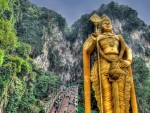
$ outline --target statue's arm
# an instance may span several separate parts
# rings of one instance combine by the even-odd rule
[[[121,60],[120,65],[121,68],[130,66],[132,62],[132,51],[129,47],[125,42],[122,36],[121,35],[117,35],[122,39],[123,39],[125,48],[123,60]]]
[[[128,47],[127,43],[125,48],[126,56],[126,60],[130,61],[132,64],[132,50]]]

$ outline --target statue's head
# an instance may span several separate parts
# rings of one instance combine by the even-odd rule
[[[110,21],[109,17],[107,17],[104,13],[101,18],[101,20],[99,24],[100,24],[100,31],[101,33],[105,32],[109,32],[113,33],[112,28],[111,19]]]

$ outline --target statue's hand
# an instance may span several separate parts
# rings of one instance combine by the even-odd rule
[[[131,62],[127,60],[121,60],[119,64],[119,67],[122,68],[127,67],[131,65]]]
[[[99,35],[98,32],[95,32],[91,34],[92,36],[97,37]]]
[[[91,37],[95,43],[96,43],[98,35],[99,35],[98,32],[95,32],[91,34]]]
[[[114,80],[116,80],[121,76],[118,74],[114,74],[110,77]]]

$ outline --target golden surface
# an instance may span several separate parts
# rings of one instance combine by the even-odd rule
[[[131,65],[130,67],[132,60],[132,54],[131,50],[127,45],[121,35],[115,35],[112,30],[112,27],[110,19],[105,15],[104,14],[101,18],[95,14],[90,18],[95,25],[95,27],[97,27],[95,23],[99,21],[100,27],[96,32],[91,34],[91,35],[85,42],[83,46],[83,51],[84,81],[84,86],[85,108],[85,113],[90,113],[91,111],[90,90],[90,79],[92,83],[92,87],[95,92],[95,97],[97,101],[97,105],[100,111],[100,113],[129,113],[129,111],[130,105],[132,108],[132,113],[138,113],[138,112],[135,93],[132,74]],[[95,50],[93,49],[97,48],[97,55],[96,57],[91,71],[90,69],[90,54]],[[131,101],[131,105],[130,104]]]
[[[101,20],[101,19],[95,12],[90,18],[90,20],[95,24],[93,25],[98,25],[98,24]]]

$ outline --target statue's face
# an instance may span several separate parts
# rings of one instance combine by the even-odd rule
[[[110,21],[103,21],[102,26],[102,27],[103,32],[110,32],[112,30],[112,26]]]

